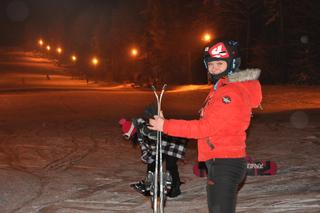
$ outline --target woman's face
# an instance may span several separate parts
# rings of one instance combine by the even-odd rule
[[[208,70],[211,74],[215,75],[219,74],[223,72],[227,69],[227,62],[222,60],[218,60],[220,61],[214,61],[208,62]]]

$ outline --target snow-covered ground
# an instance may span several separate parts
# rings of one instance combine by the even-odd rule
[[[133,213],[152,212],[149,199],[130,189],[129,184],[144,178],[146,167],[139,160],[140,150],[134,147],[122,138],[117,121],[122,117],[129,118],[141,115],[145,106],[154,100],[152,92],[131,88],[125,85],[97,87],[89,87],[81,82],[60,79],[59,90],[54,90],[56,84],[53,77],[51,89],[35,90],[24,88],[23,92],[1,87],[0,96],[0,212],[7,213],[97,213],[128,212]],[[272,86],[264,86],[263,110],[256,110],[249,133],[247,144],[249,154],[256,159],[268,159],[276,161],[279,167],[278,174],[274,176],[248,177],[245,184],[239,193],[237,212],[260,213],[278,212],[311,213],[320,212],[320,92],[320,87]],[[185,183],[182,187],[182,195],[176,199],[168,201],[164,212],[173,213],[207,213],[206,200],[205,179],[196,177],[192,173],[192,166],[196,158],[196,143],[189,142],[186,159],[178,163],[181,177]],[[163,102],[165,117],[194,119],[209,88],[205,85],[173,88],[165,94]],[[70,82],[76,87],[72,90],[67,86]]]

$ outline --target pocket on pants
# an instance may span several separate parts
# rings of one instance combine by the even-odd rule
[[[212,160],[209,160],[205,162],[206,164],[206,165],[208,172],[208,177],[207,175],[208,182],[209,184],[209,180],[210,180],[214,182],[214,178],[215,174],[214,175],[215,168],[214,170],[215,164],[215,159],[210,159]]]

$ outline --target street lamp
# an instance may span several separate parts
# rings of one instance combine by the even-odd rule
[[[38,43],[41,47],[44,45],[44,41],[41,39],[40,40],[39,38]]]
[[[49,52],[51,49],[50,45],[47,45],[46,48]]]
[[[95,66],[97,66],[99,63],[99,59],[97,57],[93,57],[91,61],[91,63]]]
[[[212,37],[210,33],[204,33],[202,37],[202,40],[205,42],[210,42],[212,39]]]
[[[75,62],[77,61],[77,59],[76,55],[72,55],[71,58],[72,61]]]
[[[62,48],[60,47],[59,46],[56,50],[58,54],[61,54],[62,52]]]
[[[136,57],[138,54],[138,50],[136,48],[132,48],[131,51],[131,56]]]

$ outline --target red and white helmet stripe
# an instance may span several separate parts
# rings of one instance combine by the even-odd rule
[[[208,52],[210,56],[210,57],[215,58],[221,58],[223,59],[228,58],[230,57],[228,52],[223,42],[220,42],[216,44],[209,49]]]

